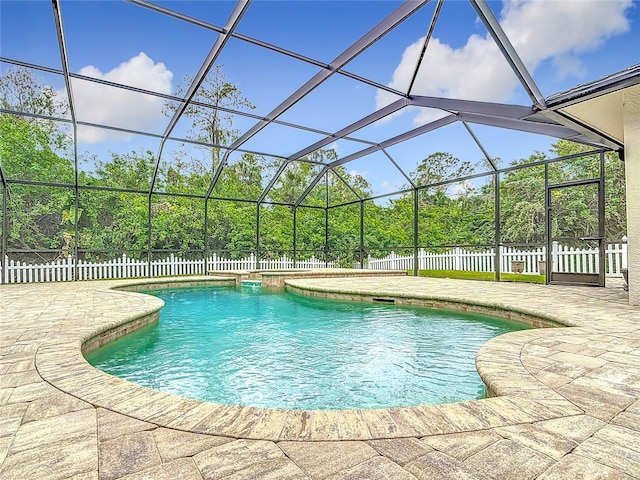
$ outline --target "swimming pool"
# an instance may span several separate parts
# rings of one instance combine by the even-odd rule
[[[506,332],[530,328],[526,325],[485,316],[455,311],[319,299],[261,289],[222,287],[195,287],[149,291],[165,301],[158,324],[149,326],[119,339],[87,355],[87,360],[100,369],[133,382],[166,392],[216,403],[286,409],[341,409],[386,408],[474,399],[484,396],[484,386],[475,369],[475,352],[489,339]]]

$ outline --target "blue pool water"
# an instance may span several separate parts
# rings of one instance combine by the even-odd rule
[[[165,301],[158,324],[149,326],[117,340],[89,354],[86,359],[97,368],[130,381],[166,392],[217,403],[285,409],[351,409],[396,407],[474,399],[484,395],[484,386],[476,371],[474,361],[478,349],[489,339],[505,332],[529,328],[525,325],[484,316],[454,311],[318,299],[254,288],[198,287],[149,291]]]

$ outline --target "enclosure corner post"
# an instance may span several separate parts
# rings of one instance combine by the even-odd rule
[[[0,275],[0,284],[4,284],[7,276],[7,265],[8,261],[7,252],[7,229],[8,225],[7,212],[7,202],[8,198],[7,191],[7,184],[4,182],[2,192],[2,230],[0,254],[0,263],[2,275]]]
[[[148,274],[149,279],[153,276],[152,269],[152,253],[151,249],[152,245],[152,195],[150,192],[148,196],[148,200],[147,221],[148,219],[147,226],[148,232],[147,239],[147,254]]]
[[[413,275],[417,277],[419,273],[418,256],[419,226],[418,218],[419,206],[418,189],[414,187],[413,193],[413,197],[414,202],[413,207]]]
[[[329,218],[328,209],[325,205],[324,211],[325,215],[325,242],[324,255],[325,267],[328,268],[329,264]]]
[[[256,204],[256,245],[255,243],[256,259],[255,268],[259,270],[260,268],[260,213],[261,205],[258,201]]]
[[[495,257],[494,261],[495,281],[501,281],[501,234],[500,211],[500,173],[495,171],[494,176],[494,231]]]
[[[292,207],[293,213],[293,242],[292,240],[293,246],[292,244],[293,250],[293,269],[297,268],[297,208],[295,205]]]
[[[203,261],[203,275],[207,275],[208,273],[209,244],[208,237],[208,203],[209,201],[206,197],[204,200],[204,220],[203,231],[204,239],[203,252],[204,256]]]

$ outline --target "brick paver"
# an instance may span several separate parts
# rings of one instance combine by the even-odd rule
[[[572,328],[547,328],[515,332],[490,340],[480,351],[475,362],[492,398],[451,404],[368,411],[286,411],[216,405],[161,393],[114,378],[87,365],[81,349],[94,347],[156,319],[161,300],[113,287],[157,283],[159,279],[0,286],[0,479],[38,478],[159,479],[167,478],[380,479],[462,478],[481,479],[640,478],[640,308],[628,306],[623,288],[583,288],[400,277],[288,279],[289,286],[307,294],[348,298],[392,298],[399,302],[450,306],[454,304],[470,310],[497,311],[506,316],[543,325],[566,325]],[[212,277],[161,279],[179,284],[225,280]]]

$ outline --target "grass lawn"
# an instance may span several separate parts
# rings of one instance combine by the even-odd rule
[[[418,276],[440,278],[463,279],[470,280],[493,281],[495,280],[495,274],[492,272],[479,272],[452,270],[419,270]],[[501,281],[545,284],[545,275],[538,275],[505,273],[501,273]],[[412,270],[408,273],[412,276]]]

